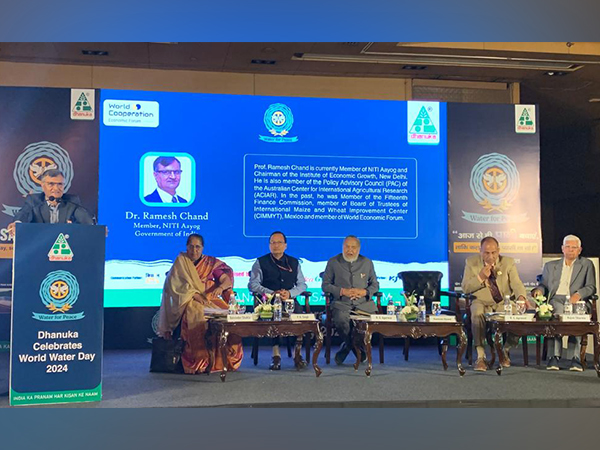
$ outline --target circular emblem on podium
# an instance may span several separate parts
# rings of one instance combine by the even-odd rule
[[[79,294],[79,285],[77,279],[70,272],[62,270],[57,270],[49,273],[41,283],[39,292],[43,304],[53,313],[64,313],[69,311],[76,302]]]

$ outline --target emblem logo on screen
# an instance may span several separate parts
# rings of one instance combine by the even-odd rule
[[[64,193],[69,191],[74,174],[72,162],[67,151],[57,144],[52,142],[44,141],[28,144],[17,159],[13,173],[13,177],[15,181],[17,189],[23,196],[33,193],[42,193],[40,176],[47,170],[54,169],[58,169],[63,172],[65,179]],[[2,205],[4,213],[12,217],[20,210],[20,207]]]
[[[501,213],[511,208],[519,193],[520,185],[520,176],[516,164],[507,156],[499,153],[483,154],[472,168],[470,180],[470,187],[474,197],[482,208],[489,213]],[[508,216],[503,214],[486,214],[468,213],[463,211],[463,218],[473,223],[496,223],[523,222],[527,220],[527,215]]]
[[[49,261],[72,261],[74,255],[67,241],[70,235],[65,235],[62,233],[60,233],[51,248],[48,254]]]
[[[265,126],[272,136],[265,136],[259,135],[259,139],[266,142],[275,143],[283,143],[298,142],[298,136],[288,136],[289,133],[293,125],[294,119],[291,109],[283,104],[277,103],[269,106],[264,115],[264,122]]]
[[[42,302],[51,314],[33,312],[33,318],[42,321],[62,321],[79,320],[84,318],[84,313],[67,313],[72,309],[78,298],[80,289],[76,277],[68,271],[59,270],[48,273],[41,284],[39,292]]]
[[[407,102],[408,132],[408,143],[420,145],[436,145],[440,143],[439,126],[439,102],[412,102]]]

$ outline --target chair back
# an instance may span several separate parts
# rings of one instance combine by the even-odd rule
[[[408,294],[415,292],[417,296],[424,296],[425,301],[428,306],[434,301],[440,301],[440,285],[443,274],[438,271],[403,271],[397,275],[402,279],[404,291]]]

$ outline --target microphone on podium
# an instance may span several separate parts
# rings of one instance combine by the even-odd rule
[[[72,213],[69,219],[70,223],[79,223],[75,217],[76,210],[80,208],[86,212],[92,219],[92,222],[95,226],[97,223],[95,216],[88,211],[84,206],[80,204],[66,199],[62,197],[57,198],[53,196],[49,196],[48,199],[50,201],[56,201],[57,203],[72,204],[76,207],[75,208]]]

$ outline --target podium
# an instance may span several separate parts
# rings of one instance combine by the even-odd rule
[[[102,394],[103,293],[105,252],[105,226],[69,224],[29,224],[17,223],[14,243],[9,392],[11,405],[22,405],[100,401]]]

